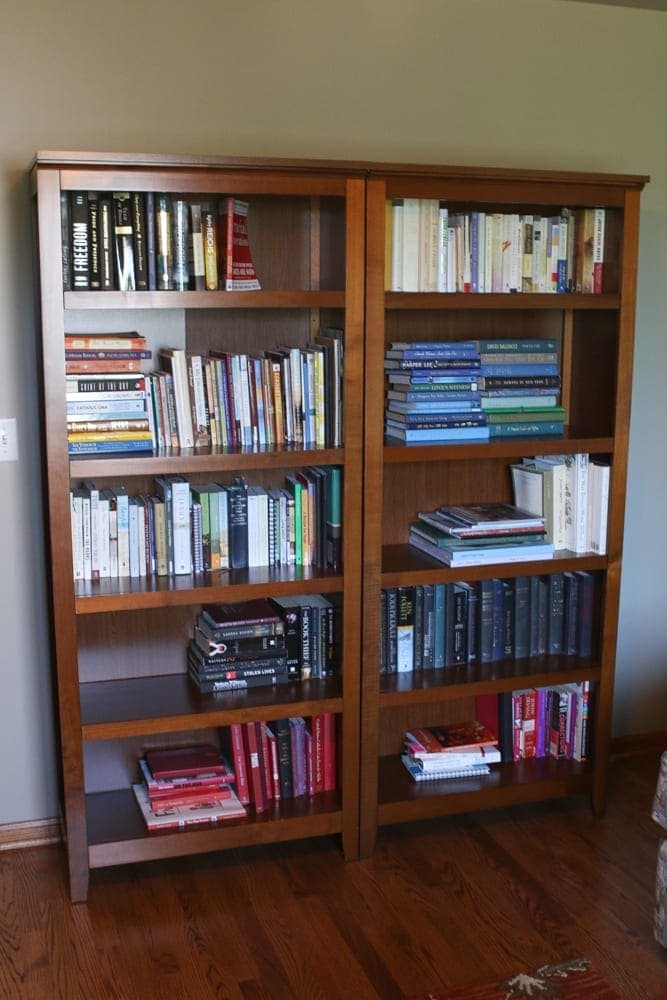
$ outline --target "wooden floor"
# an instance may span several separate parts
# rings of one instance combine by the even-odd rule
[[[580,955],[588,957],[625,998],[667,999],[667,957],[652,938],[652,917],[658,831],[649,814],[659,766],[656,753],[620,758],[612,766],[609,806],[605,820],[593,820],[587,801],[575,799],[382,830],[373,859],[347,865],[330,839],[93,872],[88,904],[70,905],[66,893],[62,849],[40,848],[0,853],[0,998],[42,1000],[253,998],[395,998],[419,996],[449,986],[466,985]]]

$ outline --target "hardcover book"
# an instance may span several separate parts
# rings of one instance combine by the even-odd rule
[[[223,273],[224,289],[228,291],[251,290],[259,290],[261,286],[256,274],[249,242],[247,220],[249,207],[248,203],[229,196],[222,204],[219,223],[221,227],[221,239],[219,243],[224,252]]]

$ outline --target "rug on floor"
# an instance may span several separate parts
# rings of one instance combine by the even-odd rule
[[[482,985],[434,992],[425,995],[419,1000],[520,1000],[525,997],[534,1000],[607,1000],[621,1000],[621,995],[604,980],[587,958],[577,958],[556,964],[542,966],[530,972],[520,972],[501,981],[490,982]]]

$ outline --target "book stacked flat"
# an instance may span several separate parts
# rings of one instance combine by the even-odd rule
[[[65,335],[66,395],[68,448],[69,454],[153,450],[151,418],[146,399],[146,379],[141,370],[142,360],[152,358],[145,339],[133,333],[123,334]]]
[[[488,440],[489,434],[485,415],[481,408],[478,380],[480,360],[476,341],[438,342],[393,342],[386,352],[384,365],[388,383],[385,418],[385,429],[387,436],[409,443],[433,443]]]
[[[243,817],[246,813],[232,786],[236,779],[234,772],[217,747],[207,744],[149,751],[138,761],[142,781],[133,785],[133,792],[149,830],[182,829],[192,825],[218,823],[227,819]]]
[[[545,520],[543,516],[531,514],[511,504],[499,503],[484,503],[466,506],[444,505],[431,512],[419,512],[417,521],[410,525],[409,544],[439,561],[454,567],[546,559],[553,558],[554,545],[546,539]]]
[[[490,438],[517,436],[562,436],[567,415],[565,409],[558,404],[561,382],[557,345],[555,340],[518,338],[513,340],[495,339],[479,341],[481,407],[487,418]]]
[[[413,729],[405,733],[405,752],[400,759],[415,781],[436,780],[490,774],[490,765],[501,761],[497,737],[489,728],[475,719],[461,723]]]
[[[295,716],[263,721],[232,724],[221,731],[224,750],[233,763],[238,797],[242,804],[253,807],[257,814],[277,807],[281,801],[335,791],[337,778],[336,755],[336,721],[333,713],[322,713],[309,717]]]
[[[194,634],[187,647],[188,675],[202,693],[220,694],[264,686],[271,686],[287,683],[291,678],[285,642],[283,621],[274,606],[265,598],[232,604],[205,604],[196,619]]]

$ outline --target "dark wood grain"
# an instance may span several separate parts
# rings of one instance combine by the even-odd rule
[[[204,1000],[210,997],[339,1000],[403,1000],[450,988],[472,986],[544,964],[586,955],[625,1000],[657,1000],[664,996],[665,956],[651,934],[658,837],[648,817],[658,772],[658,752],[613,759],[610,769],[608,807],[604,820],[594,819],[584,797],[571,797],[382,828],[373,858],[346,864],[333,837],[246,847],[92,871],[89,902],[74,906],[69,902],[63,849],[57,846],[0,852],[0,994],[10,1000],[43,1000],[68,997],[157,1000],[173,996]]]

